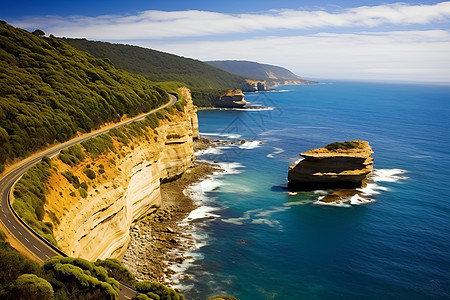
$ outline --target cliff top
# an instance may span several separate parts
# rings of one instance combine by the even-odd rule
[[[321,148],[313,149],[300,154],[301,156],[306,157],[320,158],[337,157],[351,157],[366,158],[370,156],[373,152],[371,147],[367,141],[357,140],[352,141],[340,142],[331,143]]]
[[[237,89],[229,89],[231,90],[227,90],[225,94],[221,95],[224,96],[232,96],[239,95],[244,96],[243,92],[241,91],[243,90]]]

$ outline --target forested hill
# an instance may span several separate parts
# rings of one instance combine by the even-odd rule
[[[56,141],[66,141],[80,131],[87,132],[106,122],[119,121],[124,114],[133,116],[159,106],[169,100],[166,92],[144,77],[118,69],[107,59],[99,59],[85,52],[81,51],[54,37],[47,38],[36,36],[26,31],[9,25],[0,20],[0,173],[5,161],[20,157]]]
[[[306,83],[313,83],[310,81],[304,80],[287,69],[282,67],[266,64],[264,64],[248,61],[226,60],[224,61],[207,61],[206,63],[210,65],[221,69],[234,74],[248,78],[260,80],[278,80],[282,81],[289,80],[298,81]]]
[[[242,88],[246,86],[245,79],[237,75],[219,69],[197,60],[182,57],[150,49],[135,46],[95,41],[90,41],[83,39],[65,39],[63,40],[80,50],[84,50],[99,58],[108,58],[118,67],[131,72],[141,74],[153,81],[177,81],[182,82],[192,87],[202,88],[225,89],[229,89]]]

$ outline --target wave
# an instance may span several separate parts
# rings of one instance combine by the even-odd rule
[[[268,107],[257,105],[251,105],[253,106],[248,106],[244,108],[218,108],[218,110],[224,110],[243,111],[252,112],[263,111],[271,111],[276,109],[273,107]]]
[[[318,205],[325,205],[341,207],[350,207],[356,205],[361,205],[371,203],[376,201],[375,196],[385,191],[389,191],[390,189],[382,185],[383,182],[397,182],[403,180],[407,180],[409,177],[403,175],[408,171],[400,169],[375,169],[371,175],[368,179],[368,181],[364,187],[355,189],[354,192],[347,193],[347,195],[342,197],[338,200],[333,202],[327,202],[321,201],[326,195],[322,193],[318,193],[320,196],[312,203]]]
[[[277,147],[272,148],[274,149],[274,152],[273,152],[269,154],[265,156],[269,158],[274,158],[275,155],[278,154],[285,152],[284,149]]]
[[[204,133],[202,132],[198,134],[201,136],[214,136],[221,137],[229,139],[238,139],[242,137],[242,135],[234,133]]]
[[[409,177],[405,176],[402,175],[408,172],[406,170],[398,169],[375,169],[372,174],[371,179],[376,182],[384,182],[382,181],[389,182],[396,182],[396,181],[409,179]]]
[[[245,141],[245,142],[238,145],[238,148],[248,150],[254,149],[261,146],[264,143],[261,141],[257,141],[257,140],[255,141]]]
[[[197,151],[193,154],[197,157],[205,155],[222,155],[224,151],[220,150],[225,148],[217,147],[210,147],[210,148],[202,150]]]

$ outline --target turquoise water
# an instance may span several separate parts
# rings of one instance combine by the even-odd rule
[[[205,137],[248,141],[198,154],[198,159],[221,162],[228,170],[227,174],[214,177],[192,188],[192,192],[203,206],[197,213],[193,224],[198,248],[191,253],[193,258],[185,272],[190,278],[181,282],[187,299],[202,299],[223,293],[244,299],[449,299],[450,293],[450,86],[341,82],[328,82],[323,84],[302,86],[279,86],[276,91],[248,94],[245,99],[252,104],[268,107],[272,110],[208,110],[199,112],[200,132]],[[321,191],[289,195],[285,189],[288,166],[300,158],[298,153],[336,141],[346,141],[356,139],[368,140],[374,151],[375,182],[365,191],[366,200],[339,207],[316,205]]]

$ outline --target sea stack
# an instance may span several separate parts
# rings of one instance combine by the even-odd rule
[[[246,103],[242,90],[237,89],[235,90],[228,90],[225,94],[221,95],[218,99],[213,102],[213,106],[223,108],[239,108],[243,107]]]
[[[367,175],[373,171],[373,158],[369,156],[373,153],[372,149],[367,141],[355,140],[354,141],[338,142],[332,143],[320,148],[314,149],[300,154],[304,159],[297,163],[289,167],[288,179],[290,188],[301,190],[330,189],[335,188],[357,188],[362,186],[363,182]]]

